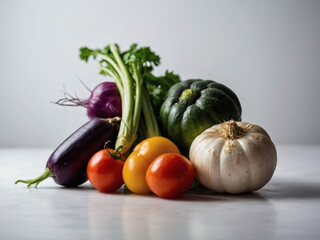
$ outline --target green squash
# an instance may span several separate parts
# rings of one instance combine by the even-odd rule
[[[162,105],[160,111],[160,116],[163,133],[177,145],[182,152],[187,154],[193,140],[206,129],[216,124],[233,119],[236,121],[241,121],[241,106],[237,97],[233,91],[224,85],[211,80],[192,79],[183,81],[172,86],[168,92],[167,98]]]

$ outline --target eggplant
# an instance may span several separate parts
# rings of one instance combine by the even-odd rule
[[[38,184],[51,176],[57,184],[67,187],[74,187],[82,184],[88,180],[86,171],[89,160],[96,152],[104,148],[107,141],[111,144],[107,146],[113,147],[115,143],[118,134],[120,117],[116,117],[110,119],[94,118],[83,125],[58,146],[48,159],[44,173],[40,176],[34,179],[26,180],[18,180],[14,183],[17,184],[18,182],[27,183],[29,188],[34,183],[36,188]]]

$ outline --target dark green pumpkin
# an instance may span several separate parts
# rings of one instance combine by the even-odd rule
[[[168,92],[167,98],[161,106],[160,117],[164,134],[176,144],[183,153],[188,153],[191,144],[195,137],[211,126],[229,120],[241,121],[241,106],[237,97],[233,91],[224,85],[211,80],[192,79],[183,81],[172,86]]]

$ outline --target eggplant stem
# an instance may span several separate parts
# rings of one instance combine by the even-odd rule
[[[28,189],[32,184],[35,184],[35,188],[37,188],[38,184],[48,178],[53,176],[53,175],[52,171],[48,168],[46,168],[43,174],[38,177],[34,179],[24,180],[18,180],[14,183],[16,184],[20,182],[27,184],[29,185],[27,185]]]

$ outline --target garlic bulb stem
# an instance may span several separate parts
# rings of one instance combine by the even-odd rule
[[[228,140],[233,140],[242,137],[244,134],[244,130],[233,120],[229,120],[231,121],[226,122],[222,124],[221,123],[221,128],[219,132],[220,135],[224,138]]]

